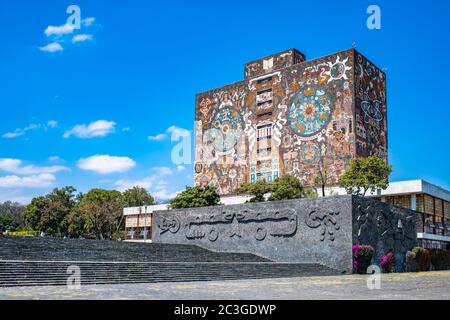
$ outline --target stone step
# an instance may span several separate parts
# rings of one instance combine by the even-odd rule
[[[65,285],[69,276],[66,272],[68,266],[76,263],[80,264],[81,276],[80,280],[82,284],[143,283],[201,281],[244,279],[254,279],[283,277],[306,276],[322,274],[326,275],[337,274],[334,270],[314,264],[278,263],[178,263],[150,263],[146,264],[138,263],[110,263],[56,262],[47,262],[49,263],[17,261],[17,265],[12,261],[4,262],[0,261],[0,287],[18,286]]]
[[[152,244],[136,243],[113,241],[87,240],[72,239],[29,237],[0,237],[0,245],[1,259],[6,260],[39,260],[56,261],[69,260],[80,261],[84,260],[99,261],[152,261],[156,262],[167,261],[206,261],[210,262],[219,261],[270,261],[270,260],[251,254],[245,253],[220,253],[207,250],[194,245],[162,244],[158,243]]]

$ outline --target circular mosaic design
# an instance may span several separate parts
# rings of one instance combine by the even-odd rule
[[[217,112],[212,120],[212,125],[209,131],[210,133],[210,140],[213,146],[216,150],[221,152],[225,152],[229,151],[234,148],[242,134],[242,119],[237,110],[231,107],[224,107]]]
[[[301,160],[306,163],[312,163],[316,161],[319,157],[319,151],[320,153],[318,146],[314,144],[307,144],[309,145],[304,145],[301,150]]]
[[[330,72],[331,77],[335,79],[338,79],[344,76],[345,75],[346,67],[344,63],[340,62],[336,63],[331,67]]]
[[[288,121],[291,129],[300,136],[306,137],[314,135],[324,128],[330,119],[331,115],[331,100],[329,96],[322,88],[315,86],[310,86],[297,93],[291,101],[288,114]]]

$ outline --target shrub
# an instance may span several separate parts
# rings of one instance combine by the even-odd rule
[[[124,230],[120,230],[118,231],[113,233],[112,236],[112,240],[125,240],[125,232]]]
[[[380,265],[384,273],[390,273],[395,272],[396,268],[396,261],[395,256],[393,252],[388,252],[387,254],[380,258]]]
[[[421,247],[414,247],[412,251],[415,255],[415,260],[414,258],[416,271],[429,271],[431,263],[430,254],[429,250]]]
[[[373,247],[369,246],[361,245],[354,245],[352,246],[353,256],[353,266],[354,272],[358,273],[359,274],[365,274],[367,273],[367,269],[371,264],[372,259],[373,257],[374,251]]]
[[[220,197],[215,188],[208,186],[206,187],[196,186],[194,187],[186,187],[186,189],[175,196],[170,202],[170,207],[173,209],[186,208],[201,207],[214,206],[220,204]]]
[[[444,250],[443,250],[434,249],[430,251],[430,257],[431,263],[435,271],[436,270],[447,270],[450,266],[450,257],[448,252]]]

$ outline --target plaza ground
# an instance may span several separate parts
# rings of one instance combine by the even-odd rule
[[[450,271],[435,271],[437,272],[392,274],[383,274],[381,280],[381,290],[369,290],[367,286],[367,275],[353,275],[270,279],[199,282],[181,282],[143,284],[97,285],[82,286],[80,290],[71,290],[64,286],[46,287],[22,287],[0,288],[0,300],[11,299],[91,299],[134,299],[179,300],[202,299],[212,300],[217,299],[266,299],[281,300],[288,299],[292,300],[315,299],[439,299],[450,300]]]

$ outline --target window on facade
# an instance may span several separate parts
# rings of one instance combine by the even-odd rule
[[[434,214],[434,204],[433,197],[432,197],[428,195],[424,195],[424,212],[431,214]]]
[[[268,89],[266,90],[265,90],[257,92],[256,99],[257,104],[262,103],[268,101],[272,102],[273,96],[273,94],[272,89]]]
[[[270,76],[265,78],[259,79],[258,78],[257,83],[260,84],[265,84],[270,82],[271,80],[272,82],[272,76]]]

